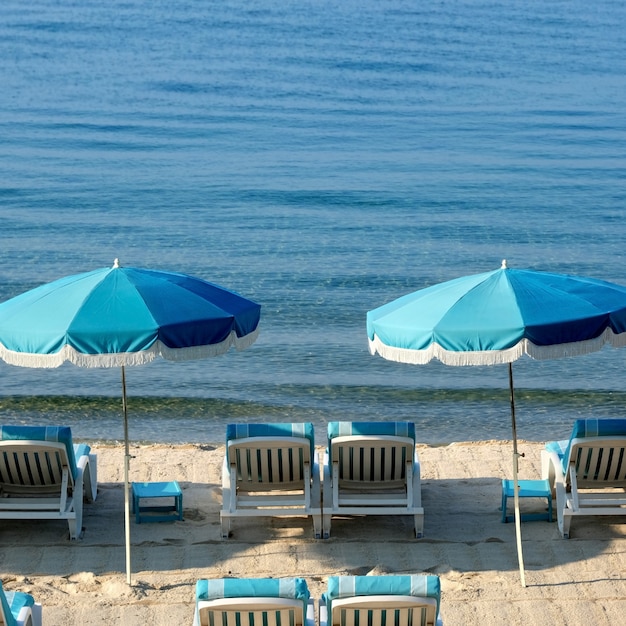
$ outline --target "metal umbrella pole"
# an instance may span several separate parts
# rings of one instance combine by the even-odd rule
[[[122,399],[124,423],[125,454],[124,463],[124,489],[125,511],[125,536],[126,558],[126,578],[128,586],[132,584],[131,579],[130,539],[130,503],[129,472],[130,460],[127,409],[125,368],[122,364],[121,368],[122,386]]]
[[[509,363],[510,404],[511,409],[513,444],[513,468],[514,490],[515,524],[518,559],[521,583],[522,587],[526,587],[522,547],[521,536],[521,519],[519,501],[518,461],[520,456],[524,456],[518,453],[517,440],[515,410],[513,375],[512,364]]]

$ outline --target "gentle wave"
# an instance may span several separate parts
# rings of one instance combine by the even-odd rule
[[[510,398],[508,390],[482,389],[453,389],[405,390],[390,388],[328,386],[318,387],[291,385],[275,390],[275,403],[202,398],[179,398],[148,396],[129,396],[128,401],[129,430],[133,442],[192,443],[221,443],[224,438],[227,423],[305,421],[314,423],[318,444],[323,445],[327,422],[339,420],[379,421],[402,419],[416,422],[420,442],[439,445],[457,441],[511,438]],[[92,441],[119,441],[123,440],[122,407],[121,398],[92,396],[5,396],[0,399],[0,420],[4,423],[35,424],[52,423],[71,426],[77,438]],[[520,389],[515,392],[519,437],[536,441],[567,437],[574,419],[584,417],[616,417],[626,414],[626,392],[605,392],[582,390],[557,391]]]

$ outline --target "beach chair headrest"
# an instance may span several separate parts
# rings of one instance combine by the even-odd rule
[[[439,616],[440,590],[440,578],[435,575],[384,575],[382,576],[341,576],[328,578],[328,589],[324,597],[329,613],[332,611],[332,601],[341,598],[360,596],[387,595],[396,595],[434,598],[437,602],[437,612]]]

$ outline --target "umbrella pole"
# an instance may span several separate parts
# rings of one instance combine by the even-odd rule
[[[515,522],[518,559],[521,583],[522,587],[526,587],[521,537],[521,519],[519,503],[518,461],[520,456],[518,452],[515,411],[514,390],[512,364],[509,362],[509,373],[510,395],[512,425],[513,445],[513,467],[514,489]]]
[[[130,462],[128,429],[127,406],[126,389],[125,368],[122,364],[121,368],[122,386],[122,396],[124,427],[125,453],[124,462],[124,489],[125,511],[125,543],[126,565],[126,578],[128,586],[132,584],[131,579],[130,542],[130,500],[129,469]]]

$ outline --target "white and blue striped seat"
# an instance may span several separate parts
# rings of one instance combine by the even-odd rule
[[[21,592],[5,592],[0,581],[0,626],[42,626],[42,608],[41,604],[35,602],[33,597],[29,594]]]
[[[551,488],[556,495],[557,522],[559,530],[564,538],[568,538],[571,521],[573,516],[626,516],[626,419],[605,418],[576,419],[569,440],[548,442],[542,452],[542,478],[548,480]]]
[[[443,622],[440,615],[440,581],[437,575],[389,575],[387,576],[347,576],[329,577],[327,590],[320,603],[320,626],[442,626]]]
[[[73,444],[70,427],[53,427],[0,425],[0,519],[67,519],[71,540],[80,537],[82,533],[83,500],[94,501],[97,493],[97,459],[86,444]]]
[[[226,448],[222,476],[222,492],[223,502],[220,516],[223,539],[229,536],[231,519],[237,517],[261,516],[265,517],[298,516],[312,516],[315,538],[321,537],[321,494],[319,461],[314,445],[314,432],[312,423],[279,423],[275,424],[231,424],[227,426]]]
[[[330,537],[331,519],[333,515],[410,515],[414,517],[414,531],[417,538],[423,536],[423,522],[424,512],[421,501],[420,465],[415,445],[415,428],[413,422],[331,422],[328,426],[328,445],[323,462],[323,538]]]
[[[196,586],[196,605],[193,626],[314,626],[314,606],[305,580],[300,578],[284,578],[280,579],[260,578],[229,578],[225,579],[198,580]]]

